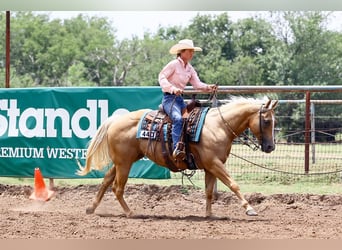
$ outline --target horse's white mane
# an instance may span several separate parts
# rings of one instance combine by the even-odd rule
[[[270,99],[266,96],[265,96],[262,98],[258,99],[249,97],[237,96],[230,95],[228,99],[227,98],[227,103],[247,103],[245,102],[251,103],[264,104]]]

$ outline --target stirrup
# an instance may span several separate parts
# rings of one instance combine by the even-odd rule
[[[184,148],[185,148],[183,142],[178,142],[175,149],[174,148],[173,154],[173,158],[176,160],[184,160],[186,155]]]

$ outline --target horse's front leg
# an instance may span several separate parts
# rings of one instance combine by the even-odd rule
[[[209,172],[210,171],[205,170],[205,184],[206,202],[206,217],[208,217],[212,216],[212,206],[213,194],[213,190],[215,185],[216,179],[216,177]]]
[[[258,215],[256,211],[254,209],[248,202],[240,191],[240,187],[238,185],[234,180],[227,172],[225,168],[225,164],[218,160],[217,160],[211,170],[211,173],[223,182],[226,186],[230,188],[231,191],[235,193],[235,194],[241,202],[242,206],[245,208],[246,214],[250,216],[254,216]]]
[[[104,194],[108,188],[113,182],[115,178],[116,173],[116,169],[115,166],[112,166],[112,167],[106,174],[101,185],[100,189],[97,194],[93,203],[92,206],[87,208],[86,211],[87,214],[92,214],[98,206],[100,203],[104,195]]]

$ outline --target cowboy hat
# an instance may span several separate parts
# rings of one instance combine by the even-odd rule
[[[178,54],[181,50],[188,49],[193,49],[195,51],[201,51],[203,50],[199,47],[194,47],[193,41],[188,39],[183,39],[185,40],[180,40],[178,43],[171,47],[169,51],[171,55],[172,54]]]

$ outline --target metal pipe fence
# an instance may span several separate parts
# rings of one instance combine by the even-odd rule
[[[324,113],[324,107],[320,113],[314,108],[318,105],[342,105],[342,100],[310,100],[310,92],[342,92],[342,86],[272,86],[249,87],[235,86],[226,86],[220,87],[219,93],[239,93],[286,92],[305,92],[305,100],[279,100],[279,105],[304,105],[301,110],[305,111],[296,119],[301,121],[295,129],[286,129],[285,133],[281,127],[276,129],[276,150],[269,154],[266,154],[260,151],[256,151],[242,144],[240,139],[236,140],[233,145],[230,156],[227,160],[226,165],[228,172],[237,180],[261,182],[268,182],[275,181],[283,183],[290,183],[302,181],[307,181],[335,183],[342,183],[342,126],[330,127],[322,126],[322,124],[333,124],[333,121],[342,121],[342,114],[337,112],[332,115],[328,116]],[[276,114],[277,120],[290,121],[293,117],[280,114]],[[204,173],[197,170],[193,178],[204,179]],[[186,94],[196,94],[195,91],[186,90]],[[182,174],[174,174],[172,178],[180,178]],[[201,103],[207,103],[208,100],[202,99]],[[225,100],[220,100],[221,104]]]

